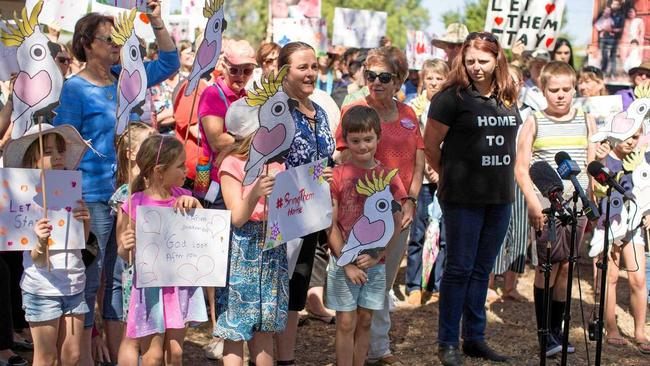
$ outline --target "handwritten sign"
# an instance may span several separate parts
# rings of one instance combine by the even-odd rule
[[[561,21],[565,3],[565,0],[489,0],[484,31],[493,33],[500,41],[502,47],[508,49],[512,47],[516,41],[522,41],[525,45],[525,49],[530,50],[538,48],[552,48],[561,28]]]
[[[74,27],[77,21],[87,13],[87,8],[88,0],[43,0],[43,8],[39,16],[39,23],[60,28],[70,32],[74,32]],[[27,0],[26,3],[27,12],[29,13],[39,0]]]
[[[287,170],[276,175],[276,181],[273,191],[267,200],[269,209],[265,249],[271,249],[289,241],[326,228],[331,225],[332,213],[332,205],[329,186],[322,174],[327,165],[327,159],[318,161]]]
[[[99,3],[102,4],[116,7],[129,10],[135,8],[141,12],[145,12],[148,10],[147,5],[147,0],[95,0]]]
[[[426,60],[438,58],[439,59],[445,59],[446,57],[445,52],[441,49],[432,46],[431,42],[432,38],[425,32],[421,31],[407,30],[407,41],[406,52],[409,69],[416,70],[421,70],[423,64]]]
[[[168,207],[137,206],[136,225],[136,253],[135,258],[137,287],[188,286],[224,287],[226,282],[228,259],[228,247],[230,231],[230,211],[205,209],[194,209],[185,214]]]
[[[326,19],[311,18],[307,19],[281,18],[277,18],[273,20],[273,41],[281,46],[291,42],[299,41],[304,42],[312,46],[317,52],[327,52],[327,46],[328,42],[327,33],[327,23]]]
[[[270,0],[270,7],[272,18],[319,18],[321,15],[321,0]]]
[[[138,12],[134,22],[136,35],[148,41],[153,41],[155,38],[149,19],[145,13]],[[108,5],[104,3],[108,2],[113,3],[113,1],[107,0],[93,0],[91,7],[93,12],[115,17],[115,19],[118,19],[118,15],[124,13],[124,8],[117,7],[112,5],[113,4]]]
[[[342,45],[346,47],[369,48],[374,48],[379,46],[380,39],[386,34],[387,12],[343,8],[335,7],[333,26],[333,36],[332,45]]]
[[[19,251],[30,250],[36,247],[38,239],[34,231],[34,227],[37,221],[44,217],[42,189],[41,182],[41,169],[0,168],[0,251]],[[50,249],[56,250],[67,249],[84,249],[85,245],[83,223],[73,218],[72,209],[78,206],[77,201],[82,198],[81,177],[80,171],[46,170],[45,174],[48,217],[53,228],[51,236]]]

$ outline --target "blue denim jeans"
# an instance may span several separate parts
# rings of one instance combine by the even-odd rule
[[[435,184],[423,184],[418,196],[418,204],[414,219],[411,225],[409,240],[407,251],[407,264],[405,280],[407,293],[416,290],[421,290],[422,276],[422,254],[426,230],[429,221],[428,206],[432,203],[435,192]]]
[[[89,310],[85,317],[84,326],[86,328],[92,327],[94,323],[94,309],[102,271],[105,267],[105,261],[111,264],[111,270],[116,261],[115,219],[111,214],[111,209],[107,202],[86,202],[91,216],[91,230],[97,237],[99,248],[98,254],[94,262],[86,268],[85,300]],[[113,272],[106,276],[105,282],[112,284],[106,288],[107,293],[112,289],[113,277]],[[108,245],[109,241],[113,244]]]
[[[488,284],[489,276],[507,231],[511,213],[511,204],[477,205],[456,204],[441,202],[446,236],[446,264],[440,287],[438,340],[440,345],[455,346],[459,345],[459,331],[461,319],[463,319],[462,336],[465,341],[483,341],[486,324],[486,318],[484,306]]]

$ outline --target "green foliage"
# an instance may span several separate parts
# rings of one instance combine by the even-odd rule
[[[268,0],[248,0],[244,1],[225,1],[225,18],[228,22],[227,30],[224,33],[224,37],[247,40],[256,48],[266,37],[269,13]]]
[[[477,0],[479,1],[466,0],[465,3],[464,9],[460,8],[458,10],[445,12],[441,16],[443,23],[447,26],[452,23],[459,22],[465,24],[470,32],[483,31],[486,17],[489,0]]]

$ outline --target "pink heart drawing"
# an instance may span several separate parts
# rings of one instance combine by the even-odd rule
[[[65,209],[67,212],[71,212],[72,208],[70,206],[66,206]]]
[[[45,70],[41,70],[32,77],[29,76],[26,72],[22,71],[18,74],[14,84],[14,94],[22,101],[31,107],[34,106],[46,98],[51,92],[52,81],[49,73]]]
[[[77,182],[75,181],[71,181],[71,185],[73,189],[74,188],[77,186]]]
[[[158,279],[154,270],[154,266],[157,260],[159,252],[159,246],[154,243],[148,243],[141,252],[137,254],[136,262],[137,282],[138,286],[151,283]]]
[[[211,257],[207,256],[202,256],[197,259],[196,264],[190,263],[185,263],[178,266],[177,271],[177,276],[188,282],[186,284],[191,284],[198,285],[199,280],[207,276],[212,274],[215,267],[214,261]]]
[[[209,65],[210,62],[215,56],[217,46],[217,42],[215,41],[209,43],[208,41],[204,39],[199,48],[197,55],[199,65],[203,68]]]
[[[13,241],[8,241],[7,244],[7,246],[13,246]]]
[[[628,131],[634,126],[635,120],[630,118],[626,118],[627,114],[626,112],[622,112],[617,114],[614,118],[612,122],[612,132],[617,133],[623,133]]]
[[[156,234],[160,234],[161,230],[161,217],[159,213],[155,211],[145,211],[142,218],[141,228],[144,233]]]
[[[361,245],[365,245],[376,241],[380,239],[384,234],[385,230],[385,226],[384,222],[380,220],[370,223],[368,218],[364,215],[365,216],[360,217],[353,227],[353,232],[354,236],[358,239]]]
[[[121,92],[127,102],[129,103],[133,102],[138,95],[141,89],[141,76],[139,71],[135,70],[131,73],[125,70],[121,73],[120,80],[120,84],[119,84]]]
[[[281,124],[276,126],[270,130],[266,127],[263,126],[258,129],[252,143],[253,147],[259,152],[263,155],[267,155],[272,152],[283,143],[286,137],[286,128]]]

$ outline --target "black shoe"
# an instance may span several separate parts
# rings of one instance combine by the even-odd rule
[[[550,333],[547,337],[546,352],[546,357],[550,357],[555,355],[561,352],[562,350],[562,345],[556,338],[556,337],[551,334]]]
[[[485,341],[464,341],[463,344],[463,353],[468,356],[472,357],[481,358],[492,361],[497,362],[505,362],[509,359],[504,356],[497,353],[489,347]]]
[[[555,343],[559,344],[562,347],[563,335],[555,332],[551,332],[551,337],[555,339]],[[570,341],[567,344],[567,353],[569,353],[570,354],[575,352],[575,348],[574,345],[572,345]]]
[[[440,345],[438,349],[438,357],[443,366],[463,366],[463,358],[462,354],[457,346]]]

